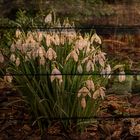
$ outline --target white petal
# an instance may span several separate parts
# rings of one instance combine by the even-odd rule
[[[82,74],[81,73],[83,72],[83,69],[80,63],[77,68],[78,73]]]
[[[86,101],[84,97],[81,99],[81,105],[84,110],[86,107]]]
[[[52,14],[50,12],[45,18],[45,23],[51,23],[52,21]]]

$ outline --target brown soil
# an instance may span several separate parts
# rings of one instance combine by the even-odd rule
[[[36,140],[63,140],[67,139],[74,140],[92,140],[90,139],[99,140],[121,140],[119,139],[128,140],[132,140],[136,139],[136,140],[140,138],[140,119],[138,118],[114,118],[116,119],[110,118],[117,115],[139,115],[140,113],[140,94],[134,95],[110,95],[106,96],[106,98],[100,108],[99,117],[100,117],[102,118],[98,120],[94,122],[96,123],[91,123],[85,130],[84,132],[80,133],[76,133],[72,130],[64,130],[60,123],[58,121],[54,121],[53,125],[49,127],[46,131],[43,136],[40,135],[40,131],[39,130],[36,126],[32,126],[31,120],[31,116],[29,115],[28,110],[24,103],[21,100],[20,102],[21,98],[18,93],[14,90],[8,85],[2,82],[0,82],[1,85],[0,90],[0,140]],[[107,119],[103,118],[102,117],[107,117],[105,118]],[[17,101],[18,100],[18,102],[14,102]]]

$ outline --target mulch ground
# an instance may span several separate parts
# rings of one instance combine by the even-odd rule
[[[40,131],[39,130],[36,126],[32,126],[31,119],[31,117],[28,112],[28,109],[21,99],[20,95],[18,94],[16,90],[12,89],[11,88],[10,86],[2,82],[0,82],[0,140],[56,140],[63,140],[67,139],[74,140],[110,140],[139,140],[140,138],[140,117],[138,118],[112,118],[111,117],[121,115],[125,116],[136,115],[134,116],[140,115],[140,94],[124,95],[107,95],[105,100],[104,101],[101,106],[101,111],[99,112],[99,116],[102,117],[109,117],[105,119],[102,118],[95,122],[97,123],[92,123],[81,133],[76,133],[72,130],[64,130],[60,123],[56,121],[47,129],[43,136],[40,135]]]

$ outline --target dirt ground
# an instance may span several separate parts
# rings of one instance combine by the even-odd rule
[[[60,123],[58,121],[54,121],[53,125],[47,129],[43,136],[41,136],[39,131],[36,126],[32,126],[32,124],[30,120],[31,118],[28,112],[28,110],[24,103],[21,100],[21,98],[17,92],[8,85],[2,82],[0,82],[0,140],[36,140],[66,140],[64,139],[76,140],[80,139],[81,140],[92,140],[90,139],[99,140],[139,140],[140,138],[140,119],[138,115],[140,114],[140,94],[118,95],[110,94],[112,95],[107,95],[106,98],[102,104],[100,108],[100,112],[98,112],[98,116],[102,118],[96,120],[95,123],[91,123],[85,130],[84,132],[80,133],[75,133],[75,131],[71,130],[64,130]],[[134,117],[130,118],[132,114]],[[128,118],[126,117],[129,116]]]

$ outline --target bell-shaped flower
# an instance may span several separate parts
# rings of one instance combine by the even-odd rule
[[[37,51],[38,52],[38,56],[41,57],[43,57],[45,53],[45,49],[43,47],[39,47]]]
[[[87,90],[91,90],[94,91],[95,89],[94,83],[93,80],[87,80],[86,83],[86,87],[89,89]]]
[[[80,73],[80,75],[83,71],[82,65],[80,64],[78,64],[77,69],[78,73]]]
[[[60,86],[63,81],[61,72],[56,68],[55,67],[52,71],[50,79],[51,79],[51,83],[52,82],[56,79],[60,80],[59,81]]]
[[[40,65],[44,65],[45,63],[45,58],[43,57],[42,56],[39,60]]]
[[[81,88],[78,92],[77,98],[78,97],[80,97],[82,95],[84,97],[88,95],[90,97],[91,97],[91,93],[90,92],[87,88],[87,86],[86,88],[85,86]]]
[[[105,63],[105,59],[107,59],[105,57],[106,53],[99,51],[97,55],[96,56],[96,61],[98,61],[101,66],[104,67]]]
[[[75,62],[78,62],[78,56],[75,50],[74,50],[69,53],[71,54],[68,54],[67,58],[66,56],[66,60],[67,62],[69,58],[73,58]]]
[[[109,79],[111,78],[110,72],[111,74],[111,68],[109,64],[107,64],[106,69],[106,73]]]
[[[16,33],[16,38],[19,38],[21,35],[21,31],[18,29],[17,28],[15,35]]]
[[[15,54],[11,54],[10,59],[12,62],[15,62],[16,59]]]
[[[57,55],[55,51],[51,48],[49,48],[46,53],[45,57],[50,60],[56,59]]]
[[[109,64],[106,64],[108,65],[104,68],[102,68],[101,72],[101,76],[102,74],[104,78],[106,77],[110,79],[111,77],[111,68]]]
[[[52,14],[50,13],[45,17],[45,21],[44,19],[45,23],[46,23],[50,24],[52,21]]]
[[[20,64],[20,59],[21,58],[17,57],[16,62],[15,61],[17,68]]]
[[[13,78],[11,75],[5,75],[4,77],[4,81],[10,83],[12,82]]]
[[[94,98],[92,99],[96,99],[101,96],[102,99],[104,99],[105,95],[105,88],[103,87],[98,88],[95,92],[94,92],[92,97]]]
[[[53,41],[55,45],[60,45],[60,38],[58,34],[56,33],[54,33],[53,36],[54,40]]]
[[[81,102],[81,106],[84,110],[86,107],[86,101],[85,97],[82,97]]]
[[[124,71],[120,71],[118,78],[119,78],[119,82],[121,82],[125,81],[126,78],[125,73]]]
[[[46,36],[46,45],[49,47],[51,44],[51,36],[52,35],[48,34]]]
[[[99,44],[103,43],[102,42],[99,36],[95,33],[94,33],[91,38],[91,45],[94,41],[95,42]]]
[[[16,45],[13,43],[10,48],[11,53],[12,52],[15,52],[16,48]]]
[[[86,66],[86,70],[87,72],[94,71],[94,63],[90,60],[89,59]]]

